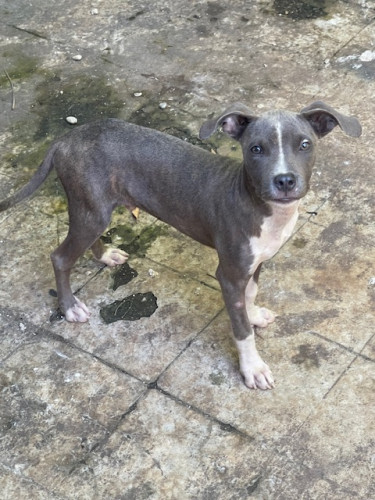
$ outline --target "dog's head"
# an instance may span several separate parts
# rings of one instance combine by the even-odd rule
[[[206,139],[220,127],[229,136],[239,141],[242,146],[246,179],[246,183],[251,191],[264,201],[269,202],[288,203],[300,199],[307,193],[313,165],[315,160],[315,145],[318,139],[326,135],[338,125],[348,136],[359,137],[361,133],[361,126],[356,118],[343,115],[324,103],[318,101],[305,108],[298,114],[280,110],[267,112],[257,117],[251,110],[241,103],[234,104],[219,117],[205,122],[200,129],[200,139]]]

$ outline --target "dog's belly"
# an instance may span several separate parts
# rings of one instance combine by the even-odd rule
[[[145,204],[138,203],[137,206],[151,215],[168,224],[189,237],[202,244],[209,247],[214,248],[213,240],[209,229],[209,225],[204,223],[200,217],[181,217],[174,210],[156,209]],[[194,223],[188,223],[192,221]]]

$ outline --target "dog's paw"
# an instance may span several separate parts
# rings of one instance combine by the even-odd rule
[[[244,382],[247,387],[251,389],[257,389],[266,390],[275,388],[275,383],[270,369],[266,363],[265,363],[260,358],[258,362],[246,367],[241,367],[241,373],[244,379]]]
[[[127,253],[120,249],[116,248],[113,248],[109,247],[111,248],[107,248],[99,260],[101,262],[105,264],[110,267],[115,267],[113,266],[124,264],[127,260],[129,256]]]
[[[275,383],[270,369],[260,356],[256,348],[254,335],[252,332],[249,336],[242,340],[235,340],[236,345],[238,350],[240,367],[240,372],[243,376],[245,385],[249,388],[265,390],[274,388]]]
[[[253,304],[247,307],[247,311],[249,319],[251,325],[264,328],[274,321],[276,316],[273,312],[266,308],[257,306]]]
[[[65,317],[67,321],[72,322],[84,322],[88,321],[90,314],[89,310],[85,304],[75,297],[75,299],[76,303],[65,312]]]

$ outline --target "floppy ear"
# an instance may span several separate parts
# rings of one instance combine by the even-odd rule
[[[249,122],[256,117],[248,107],[240,103],[236,103],[228,107],[220,117],[206,121],[202,126],[199,133],[200,139],[206,139],[209,137],[221,126],[223,131],[228,135],[238,140],[242,134]]]
[[[338,112],[331,107],[320,101],[317,101],[301,110],[301,114],[310,124],[320,139],[331,131],[332,131],[335,126],[339,125],[343,132],[352,137],[358,137],[361,135],[362,129],[358,119],[352,116],[346,116]]]

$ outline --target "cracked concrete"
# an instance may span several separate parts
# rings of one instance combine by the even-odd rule
[[[239,157],[239,146],[220,135],[203,144],[196,136],[202,122],[234,101],[242,101],[258,112],[273,108],[298,110],[318,98],[361,120],[364,135],[356,141],[336,131],[321,141],[310,191],[302,203],[300,219],[293,236],[261,273],[259,301],[279,313],[276,322],[261,333],[257,346],[277,376],[276,389],[266,392],[249,391],[241,382],[236,352],[229,336],[230,324],[215,277],[216,254],[142,212],[137,223],[122,210],[115,211],[107,237],[119,246],[131,245],[130,265],[138,276],[113,290],[114,271],[97,265],[88,254],[76,263],[71,282],[93,313],[88,324],[69,324],[58,317],[50,253],[66,235],[67,219],[65,196],[53,173],[34,197],[0,215],[0,490],[4,499],[227,499],[367,499],[375,497],[374,478],[374,307],[375,287],[374,174],[375,8],[370,1],[257,0],[252,2],[139,0],[20,1],[0,3],[0,198],[24,184],[34,171],[51,141],[72,127],[64,119],[71,114],[81,123],[102,117],[115,116],[166,131],[221,154]],[[101,308],[124,297],[149,292],[156,296],[158,308],[149,318],[105,324],[100,314]]]

